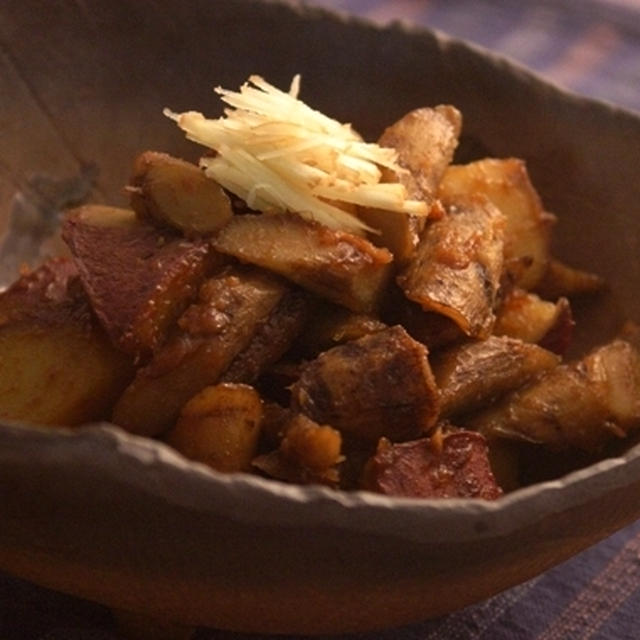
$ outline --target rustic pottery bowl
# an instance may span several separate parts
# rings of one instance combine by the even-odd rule
[[[331,633],[387,627],[447,613],[533,577],[640,517],[640,446],[630,446],[626,452],[558,479],[516,491],[495,502],[393,499],[365,493],[341,494],[318,488],[300,488],[240,475],[226,477],[187,461],[160,444],[131,436],[105,424],[74,431],[6,425],[0,427],[0,568],[43,585],[120,608],[183,622],[252,632]],[[504,60],[433,33],[394,25],[384,29],[317,11],[249,1],[211,0],[80,3],[6,0],[0,18],[0,36],[7,49],[0,75],[0,208],[4,227],[18,191],[26,198],[39,183],[91,176],[90,165],[99,171],[89,199],[120,204],[133,157],[143,149],[157,149],[195,159],[198,152],[161,113],[165,105],[179,111],[193,107],[215,116],[219,108],[212,86],[236,87],[254,72],[285,88],[295,73],[302,73],[302,99],[332,116],[352,123],[365,137],[374,138],[389,123],[412,108],[446,102],[456,105],[464,115],[462,154],[524,157],[547,209],[558,215],[556,253],[575,265],[600,272],[610,284],[607,294],[578,312],[578,348],[612,337],[625,318],[640,320],[640,179],[640,116],[565,93]]]

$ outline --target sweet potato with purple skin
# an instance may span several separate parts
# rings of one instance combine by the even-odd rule
[[[73,426],[108,418],[116,399],[134,375],[132,359],[114,347],[93,314],[74,265],[70,260],[62,258],[48,261],[36,270],[22,276],[0,295],[0,419],[17,420],[42,424]]]
[[[138,370],[135,378],[117,402],[113,415],[113,422],[134,433],[151,436],[161,434],[174,424],[183,405],[204,387],[218,383],[237,357],[245,351],[261,328],[268,324],[272,315],[291,291],[287,283],[268,273],[249,268],[228,267],[209,279],[201,286],[198,299],[179,317],[177,329],[149,363]],[[273,332],[272,337],[279,337],[270,347],[279,353],[285,350],[296,336]],[[259,372],[261,363],[254,361],[238,369],[248,371],[251,378]],[[233,376],[235,382],[247,382],[241,375]],[[260,352],[269,356],[272,352],[268,350]]]
[[[480,434],[468,431],[454,431],[443,435],[438,433],[432,437],[392,445],[387,439],[381,440],[374,455],[366,464],[361,487],[372,491],[392,496],[423,498],[475,498],[492,500],[501,496],[502,492],[495,480],[490,466],[486,441]]]
[[[435,424],[438,413],[438,393],[424,346],[411,338],[402,327],[394,326],[330,349],[308,364],[291,390],[293,409],[308,416],[320,424],[329,424],[342,432],[373,442],[384,436],[394,441],[418,437]]]
[[[188,240],[168,232],[162,232],[152,225],[139,221],[133,211],[91,204],[70,211],[64,219],[62,230],[63,239],[69,246],[94,312],[115,344],[125,352],[146,358],[164,342],[171,326],[197,293],[199,286],[216,261],[207,243],[202,240]]]

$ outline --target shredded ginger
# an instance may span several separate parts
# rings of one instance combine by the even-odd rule
[[[215,151],[215,155],[200,159],[205,174],[242,199],[253,209],[261,211],[289,211],[332,228],[358,233],[373,231],[347,209],[355,205],[421,216],[429,215],[425,202],[408,199],[405,187],[400,182],[381,182],[383,167],[399,174],[404,171],[397,163],[396,150],[363,141],[350,125],[341,123],[311,108],[298,99],[300,77],[295,75],[287,94],[253,74],[237,93],[218,87],[214,90],[228,106],[219,119],[208,119],[199,112],[191,111],[178,114],[165,108],[164,113],[178,124],[188,138]]]

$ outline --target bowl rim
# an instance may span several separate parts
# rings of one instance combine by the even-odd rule
[[[391,536],[418,543],[433,543],[451,539],[459,542],[507,536],[552,515],[598,500],[615,490],[623,489],[640,478],[640,443],[621,455],[605,459],[556,479],[517,489],[493,501],[464,498],[446,498],[430,499],[391,497],[362,490],[343,491],[317,485],[296,485],[245,473],[225,474],[188,459],[162,442],[133,435],[112,424],[98,423],[77,429],[34,426],[7,422],[0,424],[0,467],[17,469],[34,464],[33,451],[38,451],[37,461],[42,468],[72,477],[97,476],[116,487],[124,485],[137,493],[160,499],[168,508],[177,507],[200,513],[208,513],[243,523],[263,526],[312,528],[328,526],[365,534]]]
[[[248,474],[226,475],[187,459],[161,442],[135,436],[106,423],[87,426],[77,430],[2,423],[0,427],[0,468],[16,471],[16,482],[20,482],[18,471],[37,463],[48,469],[64,471],[69,477],[76,471],[83,475],[102,473],[114,486],[129,485],[139,493],[162,499],[169,506],[180,506],[195,511],[212,513],[241,522],[272,526],[311,528],[323,525],[353,531],[386,535],[421,543],[439,542],[443,540],[468,541],[508,535],[553,514],[601,499],[609,493],[640,481],[640,443],[621,455],[605,459],[570,473],[562,478],[521,488],[491,502],[474,499],[433,499],[393,498],[364,491],[338,492],[325,487],[292,485]],[[340,14],[322,7],[294,6],[283,0],[272,0],[268,3],[251,0],[248,4],[270,4],[317,20],[328,19],[386,33],[399,32],[412,38],[430,38],[443,50],[462,49],[516,76],[519,83],[533,80],[555,99],[559,97],[576,105],[587,104],[609,115],[629,120],[640,126],[639,113],[598,99],[585,97],[561,87],[512,59],[469,42],[426,27],[402,23],[381,26],[364,18]]]

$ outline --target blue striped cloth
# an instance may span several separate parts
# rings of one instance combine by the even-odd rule
[[[470,41],[509,57],[536,71],[555,83],[578,93],[640,111],[640,2],[636,0],[538,0],[534,2],[521,2],[517,0],[309,0],[306,4],[328,8],[357,15],[382,24],[396,20],[440,30],[452,36]]]
[[[635,640],[640,637],[640,521],[540,576],[488,600],[442,618],[380,632],[331,636],[332,640]],[[121,640],[110,614],[106,608],[38,587],[23,581],[0,574],[0,639],[5,640]],[[255,640],[256,636],[206,629],[197,629],[191,640]],[[328,640],[329,636],[315,636],[320,640]],[[284,637],[272,636],[273,640],[284,640]]]
[[[533,2],[498,0],[314,0],[305,3],[351,13],[383,24],[397,20],[434,28],[502,53],[541,73],[550,80],[576,92],[640,111],[640,2],[636,0],[540,0]],[[640,521],[539,577],[495,597],[445,617],[379,633],[338,636],[344,640],[632,640],[640,639]],[[0,640],[116,640],[118,636],[110,613],[106,608],[43,589],[0,573]],[[248,640],[253,637],[208,629],[197,630],[192,640]]]

